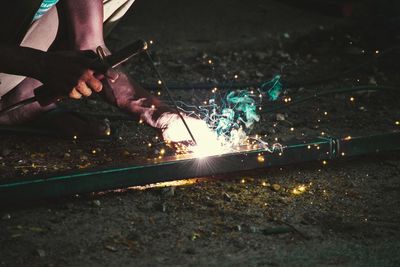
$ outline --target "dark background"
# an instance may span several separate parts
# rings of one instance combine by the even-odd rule
[[[134,189],[88,194],[0,208],[0,265],[9,266],[296,266],[396,266],[400,265],[399,160],[398,153],[329,162],[325,164],[320,162],[198,179],[184,186],[171,186],[163,188]],[[277,74],[282,75],[283,93],[276,103],[264,102],[263,109],[284,103],[285,98],[295,99],[337,88],[364,85],[400,85],[399,60],[400,20],[397,1],[236,1],[138,0],[107,40],[109,47],[116,49],[139,38],[154,41],[151,52],[167,83],[186,86],[185,90],[173,90],[177,99],[196,105],[210,97],[210,90],[197,90],[193,84],[211,84],[267,81]],[[109,118],[116,133],[111,141],[76,140],[3,133],[1,137],[0,178],[13,178],[129,163],[154,157],[163,144],[148,148],[147,144],[154,141],[157,133],[94,97],[88,100],[64,104],[94,119]],[[252,132],[266,134],[267,141],[285,143],[291,139],[314,138],[323,134],[339,137],[374,134],[398,131],[400,116],[398,94],[371,90],[347,94],[338,94],[317,98],[297,106],[275,112],[260,111],[261,119]],[[145,59],[138,56],[126,66],[131,76],[144,84],[155,85],[156,79]],[[301,185],[307,189],[303,194],[292,193]]]

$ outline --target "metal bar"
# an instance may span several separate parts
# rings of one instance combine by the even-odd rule
[[[43,177],[35,177],[15,179],[5,179],[0,182],[0,203],[42,198],[46,198],[98,191],[117,189],[159,182],[198,177],[208,176],[275,166],[279,166],[309,161],[334,159],[339,157],[356,156],[381,152],[400,150],[400,133],[390,133],[386,134],[342,139],[330,138],[321,138],[290,144],[284,147],[282,153],[271,153],[262,149],[258,150],[246,151],[202,158],[173,158],[169,160],[157,161],[140,165],[90,170],[86,170],[67,174]]]

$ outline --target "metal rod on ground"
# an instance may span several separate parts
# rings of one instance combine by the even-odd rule
[[[319,160],[325,160],[400,150],[400,133],[385,134],[339,139],[331,137],[327,138],[320,138],[286,145],[281,153],[271,153],[263,149],[225,154],[200,158],[171,159],[136,165],[112,168],[85,170],[79,172],[48,176],[36,176],[28,178],[6,179],[0,180],[0,203],[16,202],[26,200],[39,199],[91,192],[125,188],[129,187],[189,178],[209,176],[276,166]]]
[[[156,67],[154,62],[148,50],[145,51],[145,52],[151,64],[151,65],[155,72],[158,78],[161,83],[161,85],[165,91],[166,91],[168,96],[173,104],[179,116],[188,132],[195,145],[197,144],[197,143],[192,133],[185,120],[177,106],[176,102],[173,97],[171,92],[170,91],[164,80]]]

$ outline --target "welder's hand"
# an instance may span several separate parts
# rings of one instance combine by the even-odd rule
[[[162,114],[157,121],[157,127],[161,129],[163,137],[165,141],[174,143],[187,142],[192,142],[192,139],[179,115],[175,113],[165,112],[167,113]],[[216,134],[210,129],[204,121],[196,118],[190,117],[184,115],[185,121],[192,133],[196,141],[197,145],[207,145],[212,144],[216,142],[217,138]]]
[[[99,61],[97,55],[92,51],[73,51],[51,52],[47,52],[39,64],[39,67],[35,78],[39,80],[48,87],[59,91],[61,95],[69,95],[71,98],[78,99],[84,96],[90,96],[94,90],[94,92],[100,92],[102,89],[102,84],[98,77],[94,73],[98,73],[102,74],[107,73],[107,67]]]

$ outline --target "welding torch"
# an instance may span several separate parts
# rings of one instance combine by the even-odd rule
[[[147,44],[144,40],[139,40],[131,44],[110,55],[106,55],[100,45],[96,50],[97,57],[93,59],[104,65],[104,73],[108,70],[116,67],[144,51],[147,49]],[[43,107],[51,104],[61,100],[67,97],[65,93],[57,91],[52,88],[48,87],[44,84],[34,90],[34,96],[21,101],[7,107],[0,111],[0,116],[1,116],[19,108],[20,108],[32,103],[37,102]]]
[[[101,47],[102,46],[97,47],[96,52],[97,58],[93,59],[105,66],[104,74],[108,70],[114,68],[127,61],[133,57],[145,51],[151,64],[163,87],[174,106],[175,109],[194,143],[196,145],[196,141],[184,118],[180,112],[176,103],[168,87],[158,71],[152,58],[147,50],[148,46],[146,42],[142,40],[139,40],[131,44],[110,55],[106,55]],[[34,90],[34,96],[11,105],[1,110],[0,111],[0,116],[4,115],[12,111],[20,108],[32,103],[37,102],[43,107],[59,101],[66,97],[66,94],[48,87],[44,84]]]

